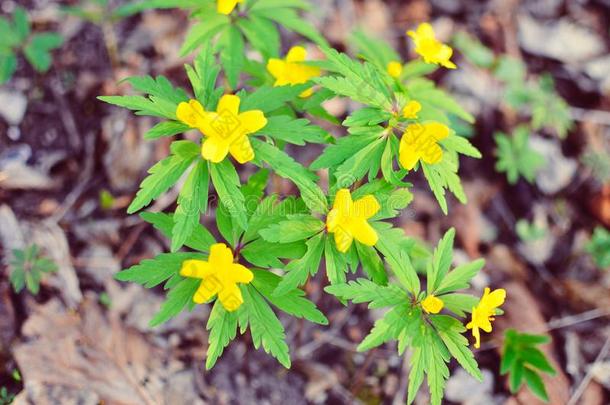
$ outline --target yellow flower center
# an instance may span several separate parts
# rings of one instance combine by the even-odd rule
[[[444,305],[443,301],[437,297],[433,295],[428,295],[422,302],[422,308],[428,313],[436,314],[438,313],[443,309]]]

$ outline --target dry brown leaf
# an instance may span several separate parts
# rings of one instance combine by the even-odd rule
[[[538,334],[545,333],[547,327],[545,320],[539,308],[537,301],[522,283],[510,282],[503,286],[507,292],[507,297],[503,309],[506,314],[497,318],[495,334],[502,334],[507,328],[513,328],[523,332]],[[570,396],[569,391],[570,384],[567,377],[555,358],[555,350],[553,342],[540,347],[558,373],[553,377],[546,374],[542,375],[550,400],[549,404],[566,404]],[[524,385],[515,397],[519,403],[525,405],[546,404],[533,395]]]
[[[181,367],[181,363],[174,361],[168,364],[167,358],[162,351],[145,340],[144,335],[131,329],[124,328],[117,317],[107,318],[93,299],[89,298],[83,301],[78,313],[67,312],[56,299],[36,308],[23,327],[22,334],[27,338],[26,342],[19,344],[14,348],[14,355],[22,374],[26,390],[34,389],[41,384],[53,386],[57,385],[79,390],[93,391],[101,400],[108,404],[140,404],[183,403],[181,398],[164,399],[167,382]],[[186,395],[183,397],[192,399],[188,403],[193,403],[192,396]]]

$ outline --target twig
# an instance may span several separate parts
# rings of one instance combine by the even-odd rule
[[[59,77],[55,77],[50,86],[51,90],[59,108],[59,115],[66,131],[71,145],[74,150],[79,151],[82,145],[75,119],[64,96],[64,90]]]
[[[610,334],[609,332],[604,344],[593,364],[589,368],[588,372],[582,380],[577,388],[574,392],[567,404],[568,405],[573,405],[577,404],[580,398],[593,377],[593,373],[594,369],[599,363],[605,359],[610,351]]]
[[[569,107],[571,118],[577,121],[581,121],[590,122],[607,126],[610,126],[610,112],[606,111],[598,110],[591,110],[575,107]]]
[[[49,219],[49,221],[57,223],[63,218],[76,202],[80,196],[88,186],[93,172],[94,165],[95,137],[94,133],[90,132],[85,135],[85,149],[86,155],[84,168],[79,177],[78,183],[66,197],[61,205]]]

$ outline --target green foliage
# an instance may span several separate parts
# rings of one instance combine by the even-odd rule
[[[60,47],[63,43],[63,38],[59,34],[51,32],[32,33],[31,26],[27,13],[22,7],[16,7],[12,16],[12,21],[4,17],[0,16],[0,85],[6,83],[13,75],[17,67],[17,55],[20,51],[33,68],[37,71],[43,73],[50,69],[52,62],[51,51]]]
[[[585,247],[585,249],[591,256],[598,267],[602,269],[610,269],[610,232],[603,227],[599,226],[594,229],[592,237]]]
[[[136,94],[104,96],[99,100],[159,119],[144,135],[147,140],[178,136],[189,131],[188,140],[171,141],[169,155],[150,168],[127,212],[134,213],[148,206],[174,186],[177,197],[174,212],[139,214],[169,240],[169,253],[163,253],[117,273],[116,279],[153,288],[162,286],[166,299],[150,323],[156,326],[195,306],[194,296],[211,279],[203,263],[194,277],[183,277],[180,273],[186,260],[215,262],[208,256],[217,234],[229,245],[235,261],[253,272],[252,281],[236,283],[242,296],[236,308],[217,297],[225,286],[220,279],[220,290],[205,303],[213,306],[207,322],[208,342],[206,369],[212,368],[230,343],[249,329],[252,343],[289,368],[291,362],[286,332],[276,312],[322,325],[329,324],[325,315],[307,298],[303,286],[324,267],[329,284],[324,290],[344,302],[367,303],[369,308],[388,310],[357,348],[365,351],[389,341],[397,341],[399,354],[412,350],[412,370],[409,380],[409,403],[426,376],[433,404],[440,403],[452,358],[476,378],[481,377],[460,321],[477,304],[478,298],[462,292],[484,265],[482,258],[451,269],[455,230],[448,230],[433,254],[416,240],[384,220],[395,218],[414,200],[407,177],[421,169],[443,212],[448,213],[447,190],[463,203],[467,200],[458,175],[461,155],[480,159],[480,153],[463,135],[474,119],[461,103],[424,76],[439,68],[417,59],[404,63],[401,77],[392,79],[386,69],[390,61],[402,62],[397,52],[384,42],[357,31],[352,36],[358,59],[337,51],[299,14],[310,6],[303,0],[261,0],[240,2],[228,16],[217,12],[215,0],[144,0],[105,12],[103,19],[113,20],[116,12],[126,15],[152,8],[183,8],[194,21],[180,51],[183,56],[195,52],[192,63],[184,66],[191,89],[176,88],[165,76],[126,78]],[[219,162],[204,160],[200,145],[216,135],[226,135],[226,145],[232,146],[234,131],[220,131],[217,126],[228,122],[216,122],[221,97],[229,91],[240,98],[239,114],[264,115],[266,124],[246,134],[255,156],[242,169],[230,156]],[[338,189],[349,188],[353,201],[372,195],[381,207],[365,219],[379,237],[373,247],[363,244],[357,236],[343,254],[326,223]],[[320,76],[280,86],[267,67],[270,61],[294,68],[281,51],[280,27],[314,42],[324,53],[324,61],[309,60],[297,63],[322,69]],[[449,126],[448,135],[441,140],[429,135],[443,154],[435,164],[418,161],[412,171],[401,166],[401,139],[409,126],[433,122]],[[341,123],[324,108],[324,102],[335,97],[346,97],[359,104]],[[423,310],[422,300],[431,293],[443,301],[447,314],[429,314]],[[204,108],[187,119],[176,115],[179,103],[196,101]],[[325,146],[317,158],[299,153],[300,148],[313,142]],[[416,118],[402,112],[405,106],[415,100],[423,106]],[[200,217],[209,213],[215,217],[215,231],[202,226]],[[282,179],[288,180],[297,194],[285,197],[273,192],[288,190]],[[479,59],[489,58],[481,48],[473,50]],[[104,0],[90,0],[106,10],[108,5]],[[329,131],[329,126],[345,128],[346,132]],[[250,125],[238,119],[238,129]]]
[[[499,172],[506,173],[507,179],[510,184],[516,184],[520,176],[532,183],[534,180],[537,172],[545,163],[543,156],[531,149],[529,145],[529,131],[527,127],[523,126],[519,126],[515,130],[511,137],[503,133],[496,133],[494,137],[497,145],[496,154],[498,158],[495,169]]]
[[[547,235],[548,231],[546,227],[539,226],[534,223],[530,223],[524,219],[519,219],[516,224],[515,228],[516,232],[520,239],[524,242],[531,242],[542,239]]]
[[[542,351],[539,350],[536,346],[550,342],[550,337],[543,335],[537,335],[521,333],[513,329],[509,329],[505,332],[500,371],[502,375],[508,374],[510,384],[509,385],[511,392],[516,393],[520,388],[525,380],[530,390],[539,398],[548,403],[548,397],[543,380],[540,375],[541,372],[553,376],[557,373]]]
[[[397,340],[399,354],[403,353],[407,347],[412,347],[411,365],[407,403],[412,403],[418,390],[426,375],[432,404],[441,404],[444,386],[449,374],[448,364],[452,357],[474,377],[481,380],[482,376],[472,353],[468,347],[468,339],[462,335],[467,330],[461,322],[452,316],[427,314],[422,309],[420,300],[425,296],[419,292],[419,281],[406,252],[405,238],[401,231],[396,229],[386,229],[380,234],[381,239],[377,247],[381,250],[388,261],[396,279],[391,281],[385,286],[360,278],[354,281],[328,286],[324,290],[342,300],[350,300],[354,303],[369,303],[368,308],[389,308],[384,316],[376,321],[370,332],[358,347],[359,351],[369,350],[391,340]],[[428,294],[433,294],[443,300],[448,309],[460,316],[464,316],[464,310],[470,311],[475,304],[464,294],[452,293],[469,287],[469,282],[485,264],[482,259],[460,266],[450,271],[455,230],[451,229],[443,236],[428,263],[427,284]]]
[[[590,150],[584,153],[581,157],[581,162],[590,169],[594,177],[599,183],[604,184],[610,182],[610,154],[605,151],[598,152]]]
[[[0,387],[0,405],[7,405],[12,404],[15,398],[15,394],[8,391],[8,390],[5,386],[1,386],[3,387]]]
[[[51,260],[43,256],[38,245],[32,244],[23,249],[14,249],[12,252],[12,258],[10,262],[10,282],[15,292],[20,293],[25,287],[33,295],[38,294],[40,287],[40,283],[44,274],[49,273],[56,272],[58,269],[57,265]]]

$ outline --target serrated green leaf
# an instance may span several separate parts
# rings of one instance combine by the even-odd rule
[[[192,27],[187,34],[179,54],[181,56],[185,56],[200,46],[210,42],[210,40],[228,26],[230,20],[228,16],[217,13],[209,13],[206,17],[205,21],[198,23]]]
[[[210,370],[215,364],[217,360],[222,354],[226,346],[236,337],[237,329],[237,313],[226,311],[220,302],[216,300],[210,313],[206,327],[209,332],[208,337],[208,347],[206,357],[206,370]]]
[[[437,247],[434,251],[432,265],[428,267],[427,278],[427,288],[430,293],[435,292],[447,273],[452,261],[453,249],[453,245],[455,234],[455,228],[450,228],[439,242]]]
[[[338,138],[334,145],[330,145],[325,148],[323,152],[310,166],[311,169],[316,170],[337,166],[356,154],[359,151],[378,138],[378,134],[367,134],[369,135],[357,136],[354,135]]]
[[[180,313],[188,304],[192,302],[193,296],[199,287],[201,280],[193,278],[187,278],[182,280],[169,290],[165,300],[158,311],[152,319],[149,324],[150,327],[155,327],[166,322]]]
[[[194,61],[193,66],[185,65],[186,72],[194,92],[196,99],[200,101],[206,110],[211,110],[216,106],[220,97],[223,93],[223,88],[215,89],[217,79],[220,72],[220,68],[216,63],[213,51],[213,46],[209,41],[207,44],[197,56]]]
[[[364,245],[357,241],[355,241],[356,250],[363,270],[366,275],[377,284],[382,285],[386,285],[388,281],[386,270],[381,259],[374,248],[369,246]]]
[[[328,132],[317,126],[313,125],[306,119],[297,119],[284,115],[282,116],[273,116],[268,118],[267,124],[260,132],[275,139],[302,146],[307,142],[312,143],[324,143]]]
[[[199,224],[195,228],[189,237],[185,241],[184,245],[195,250],[204,252],[208,252],[211,245],[217,242],[212,235],[203,225]],[[143,220],[151,224],[165,236],[169,239],[171,238],[172,229],[174,225],[173,216],[163,213],[141,212],[140,216]]]
[[[524,378],[527,384],[530,389],[537,397],[546,402],[550,401],[549,400],[544,383],[540,375],[533,370],[526,367],[523,369],[524,373]]]
[[[386,286],[382,286],[363,278],[358,278],[357,280],[349,282],[345,284],[338,284],[325,287],[325,291],[343,300],[352,300],[354,304],[369,302],[368,308],[372,309],[395,306],[408,301],[408,297],[404,291],[394,284],[390,284]]]
[[[358,346],[356,350],[360,352],[369,350],[382,344],[390,340],[397,339],[402,329],[405,328],[410,319],[407,315],[412,309],[408,303],[404,302],[391,309],[380,319],[375,322],[374,326],[370,332]]]
[[[257,158],[269,164],[279,176],[291,180],[300,190],[302,199],[309,208],[314,212],[325,213],[327,209],[327,205],[326,196],[315,182],[318,177],[305,168],[288,155],[270,144],[254,138],[251,141]]]
[[[208,169],[208,162],[201,160],[194,166],[182,187],[177,199],[177,207],[173,217],[174,225],[172,230],[171,247],[172,252],[178,251],[192,233],[199,223],[201,213],[205,213],[208,203],[209,176]]]
[[[151,167],[148,172],[149,174],[140,185],[140,189],[127,210],[129,214],[133,213],[148,205],[152,200],[157,198],[175,184],[199,154],[199,148],[195,143],[188,141],[177,141],[172,144],[172,154]]]
[[[256,266],[265,267],[271,267],[280,268],[284,266],[280,259],[297,259],[303,256],[305,252],[305,244],[301,241],[290,243],[271,243],[259,238],[247,244],[241,251],[241,255],[250,263]]]
[[[187,125],[177,121],[164,121],[157,124],[149,130],[144,134],[144,139],[150,140],[155,139],[162,137],[167,137],[172,136],[186,132],[192,129]]]
[[[275,314],[268,304],[256,289],[250,285],[246,285],[241,289],[244,296],[244,312],[246,313],[253,344],[256,349],[262,346],[266,353],[270,354],[278,360],[284,367],[289,368],[291,363],[288,345],[285,340],[286,338],[284,328]]]
[[[479,301],[479,297],[469,294],[447,294],[440,297],[444,304],[445,309],[450,311],[459,316],[465,316],[465,313],[471,312],[473,307],[477,305]]]
[[[438,287],[434,292],[437,295],[443,294],[454,291],[468,288],[471,281],[485,265],[485,260],[481,258],[457,267],[446,275],[448,276],[443,278]]]
[[[306,84],[302,84],[302,85],[270,87],[272,86],[260,86],[253,92],[245,94],[241,101],[241,110],[246,111],[256,109],[263,111],[266,115],[285,106],[287,102],[297,99],[301,93],[310,86]]]
[[[275,25],[267,19],[252,14],[248,19],[239,19],[237,23],[239,27],[252,47],[260,52],[265,60],[266,59],[279,56],[278,55],[280,44],[280,35]]]
[[[467,329],[458,320],[446,315],[433,315],[430,318],[444,344],[445,344],[451,354],[468,373],[478,380],[482,382],[482,375],[473,354],[469,348],[469,341],[461,334]]]
[[[285,269],[286,273],[272,294],[281,296],[305,283],[309,275],[314,275],[318,271],[321,258],[324,247],[324,234],[320,233],[307,241],[307,250],[303,257],[293,261],[288,264]]]
[[[378,232],[379,238],[376,247],[384,256],[391,269],[403,287],[414,296],[418,296],[420,289],[420,283],[416,272],[407,253],[401,245],[401,239],[405,238],[404,232],[400,229],[391,229],[383,228],[377,223],[374,224]]]
[[[252,283],[257,290],[268,300],[275,306],[281,310],[298,318],[302,318],[318,324],[324,325],[328,325],[328,319],[316,308],[315,304],[305,298],[305,292],[299,289],[295,289],[279,296],[273,293],[282,278],[268,271],[260,270],[253,270],[254,276]]]
[[[243,37],[238,27],[229,25],[221,35],[220,40],[222,47],[220,54],[220,58],[228,82],[231,89],[235,89],[238,83],[239,75],[243,68],[245,55],[244,48],[245,47]]]
[[[343,283],[346,281],[347,264],[344,255],[337,251],[335,243],[330,237],[327,237],[325,241],[325,254],[326,275],[331,285]]]
[[[146,288],[151,288],[161,284],[179,273],[182,263],[186,260],[196,259],[205,260],[206,256],[194,253],[167,253],[159,255],[152,259],[146,259],[135,265],[129,268],[116,273],[114,278],[119,281],[130,281],[142,285]]]
[[[320,232],[324,229],[324,224],[321,220],[306,214],[300,214],[296,215],[289,215],[287,219],[259,231],[260,235],[266,240],[270,242],[281,243],[288,243],[307,239]]]
[[[244,197],[240,189],[240,179],[234,167],[227,158],[221,162],[210,166],[210,174],[215,188],[222,203],[227,209],[231,216],[242,229],[247,229],[247,214]]]

